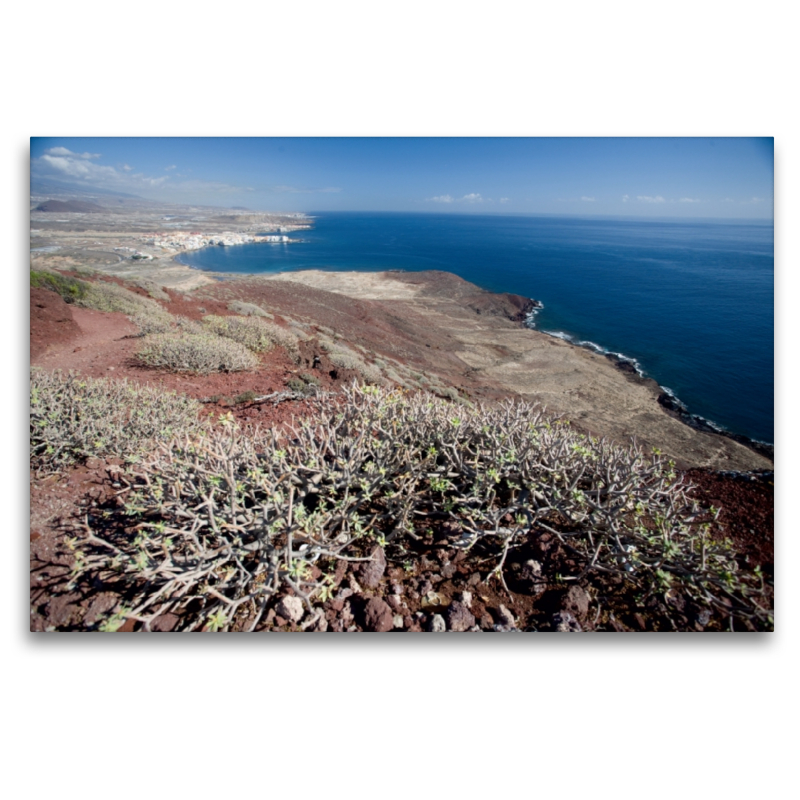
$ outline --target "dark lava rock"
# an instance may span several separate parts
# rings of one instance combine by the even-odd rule
[[[364,629],[368,631],[380,632],[384,632],[392,630],[394,626],[394,615],[392,610],[386,602],[379,598],[370,598],[365,604],[363,613],[364,619]]]
[[[445,617],[449,631],[463,632],[469,630],[476,622],[475,617],[463,603],[455,601],[450,604],[445,613]]]
[[[394,594],[388,597],[387,601],[390,607],[395,611],[399,611],[403,608],[403,603],[400,595]]]
[[[519,574],[519,578],[524,584],[526,589],[530,594],[535,595],[540,594],[546,590],[547,585],[540,562],[533,560],[528,560],[523,566]]]
[[[492,632],[506,633],[513,632],[518,633],[522,633],[516,626],[512,626],[500,624],[495,624],[492,628]]]
[[[590,599],[588,594],[580,586],[572,586],[562,599],[561,606],[562,610],[569,612],[576,618],[585,618],[588,614]]]
[[[457,572],[457,568],[455,564],[449,563],[442,568],[441,573],[444,579],[448,579],[452,578]]]
[[[384,550],[380,547],[376,547],[371,554],[371,561],[361,563],[353,570],[360,583],[367,587],[372,588],[378,587],[386,569],[386,560]]]
[[[513,615],[504,605],[500,605],[495,613],[500,625],[510,629],[516,627],[516,621]]]
[[[560,611],[555,614],[552,619],[553,626],[553,630],[557,632],[582,632],[582,627],[569,611]]]

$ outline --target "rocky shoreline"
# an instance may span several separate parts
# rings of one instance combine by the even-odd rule
[[[662,391],[657,398],[660,405],[670,414],[688,426],[696,430],[701,431],[728,438],[752,450],[756,453],[774,461],[774,444],[767,443],[752,439],[743,435],[730,432],[689,411],[687,407],[671,392]]]
[[[756,440],[746,436],[728,431],[722,427],[696,414],[691,413],[685,404],[672,392],[649,378],[636,360],[623,354],[609,351],[591,342],[576,342],[568,337],[556,337],[574,346],[601,354],[621,372],[630,378],[638,378],[644,383],[658,386],[659,392],[657,402],[669,414],[694,430],[725,437],[750,449],[757,454],[774,461],[774,444]],[[536,313],[545,306],[539,300],[528,300],[525,313],[520,315],[520,320],[524,326],[532,330],[537,330],[535,323]]]

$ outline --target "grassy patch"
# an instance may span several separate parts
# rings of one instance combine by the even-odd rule
[[[30,288],[41,288],[56,292],[67,302],[71,304],[83,299],[86,295],[89,284],[81,280],[61,275],[57,273],[34,270],[30,270]]]

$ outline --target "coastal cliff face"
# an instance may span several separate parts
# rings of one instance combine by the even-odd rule
[[[298,311],[313,291],[318,312],[325,312],[331,327],[361,328],[361,334],[424,368],[435,371],[473,395],[487,398],[516,395],[541,404],[589,432],[625,443],[633,439],[647,449],[655,447],[676,460],[681,468],[698,467],[737,471],[773,469],[770,459],[727,437],[694,429],[666,411],[658,402],[662,391],[656,382],[622,370],[603,356],[519,325],[531,302],[516,295],[488,293],[450,273],[436,272],[332,273],[313,270],[276,275],[259,281],[271,283],[277,303],[289,302]],[[335,301],[331,295],[349,298],[345,304]]]

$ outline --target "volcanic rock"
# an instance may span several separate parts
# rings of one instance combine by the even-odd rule
[[[445,612],[445,617],[449,630],[457,632],[463,632],[469,630],[475,623],[475,617],[464,604],[458,601],[453,601]]]
[[[370,598],[366,603],[364,607],[364,629],[368,631],[379,632],[391,631],[394,626],[394,615],[389,605],[383,600],[379,598]]]

